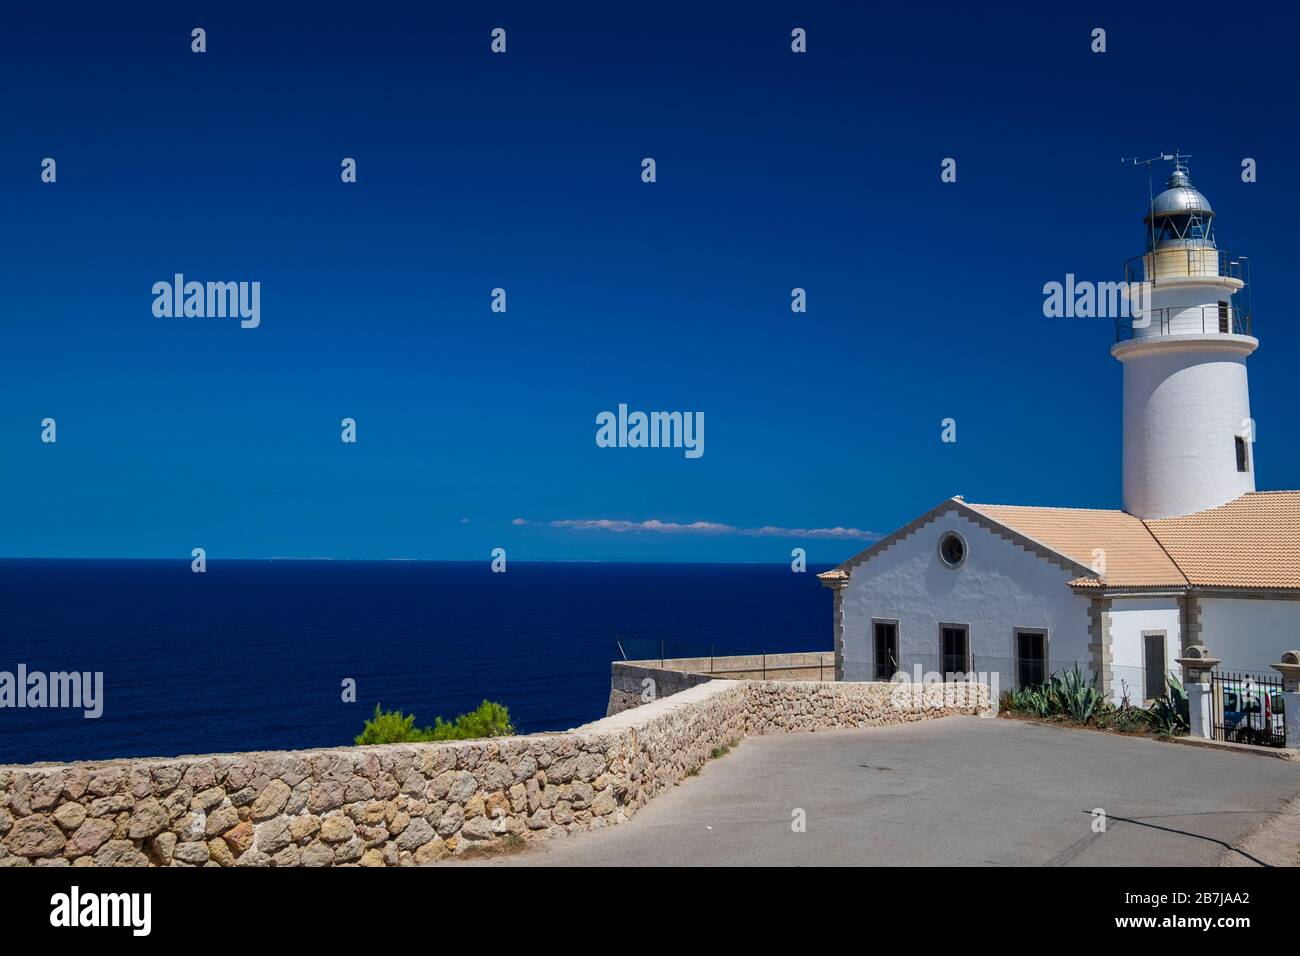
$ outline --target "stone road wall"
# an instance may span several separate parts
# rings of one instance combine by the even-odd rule
[[[246,866],[415,865],[480,848],[600,828],[621,822],[655,796],[701,766],[715,747],[736,743],[746,735],[892,724],[983,710],[988,706],[987,688],[979,687],[977,701],[962,695],[967,685],[895,685],[874,683],[714,681],[565,733],[470,741],[80,763],[0,767],[0,866]]]
[[[653,699],[659,699],[676,694],[690,687],[707,683],[714,679],[705,674],[691,673],[637,663],[615,662],[611,666],[611,689],[606,715],[610,716],[642,705],[648,701],[642,699],[649,687],[653,690]]]
[[[644,704],[648,687],[653,689],[653,699],[662,698],[714,679],[800,681],[822,681],[834,678],[834,652],[795,652],[776,654],[686,658],[667,658],[662,660],[619,661],[611,662],[611,690],[607,708],[607,716]]]

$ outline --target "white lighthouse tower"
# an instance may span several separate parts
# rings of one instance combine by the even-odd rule
[[[1208,200],[1193,186],[1180,156],[1163,192],[1153,198],[1147,218],[1147,252],[1125,263],[1126,282],[1144,281],[1149,307],[1142,317],[1117,321],[1117,341],[1110,351],[1123,365],[1123,505],[1126,512],[1144,519],[1183,515],[1215,507],[1255,490],[1253,428],[1249,403],[1246,360],[1259,344],[1251,334],[1251,316],[1241,293],[1249,279],[1246,261],[1217,248],[1213,227],[1214,213]]]

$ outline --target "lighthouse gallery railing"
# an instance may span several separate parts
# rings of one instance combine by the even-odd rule
[[[1216,333],[1223,334],[1252,335],[1252,316],[1239,313],[1234,303],[1226,309],[1217,306],[1177,307],[1158,309],[1148,309],[1141,318],[1116,318],[1116,341],[1120,342],[1138,338]]]

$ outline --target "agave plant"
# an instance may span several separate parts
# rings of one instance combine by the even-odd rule
[[[1007,709],[1014,712],[1026,713],[1041,717],[1048,715],[1047,708],[1047,700],[1043,691],[1043,687],[1029,687],[1010,690],[1005,695]]]
[[[1044,688],[1049,714],[1061,716],[1078,723],[1087,724],[1106,714],[1109,707],[1106,697],[1098,688],[1096,676],[1085,677],[1075,665],[1072,669],[1061,674],[1053,675]]]
[[[1190,729],[1188,696],[1180,681],[1173,675],[1165,674],[1165,692],[1163,696],[1154,700],[1151,706],[1146,712],[1148,716],[1147,723],[1151,730],[1161,736],[1174,736]]]
[[[1042,685],[1008,691],[1008,703],[1011,710],[1041,717],[1058,717],[1079,723],[1095,722],[1107,716],[1113,709],[1104,694],[1098,689],[1095,677],[1085,677],[1075,666],[1072,670],[1053,675]]]

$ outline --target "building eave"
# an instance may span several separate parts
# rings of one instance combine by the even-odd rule
[[[1171,583],[1167,584],[1119,586],[1109,585],[1095,578],[1092,583],[1075,581],[1069,582],[1070,589],[1085,597],[1108,598],[1144,596],[1151,597],[1179,597],[1197,589],[1185,584]]]
[[[1120,586],[1107,584],[1102,581],[1084,581],[1076,580],[1068,583],[1072,590],[1084,596],[1107,598],[1177,596],[1192,595],[1202,598],[1212,598],[1219,597],[1245,600],[1254,599],[1300,600],[1300,589],[1294,588],[1245,585],[1239,586],[1204,584],[1165,584]]]
[[[843,587],[849,579],[849,574],[836,568],[829,571],[819,573],[816,575],[823,587],[834,588],[832,589]]]

